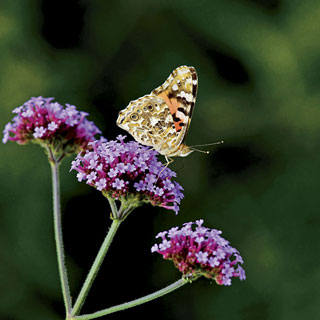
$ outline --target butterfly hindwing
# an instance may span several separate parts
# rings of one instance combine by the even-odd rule
[[[145,145],[152,146],[157,150],[158,150],[176,136],[174,124],[170,111],[163,99],[154,95],[150,94],[133,101],[131,101],[127,108],[119,112],[118,125],[130,133],[134,137],[136,141]],[[121,120],[119,121],[120,116]]]

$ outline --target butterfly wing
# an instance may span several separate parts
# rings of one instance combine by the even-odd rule
[[[174,124],[176,133],[178,137],[177,147],[184,142],[187,132],[189,128],[194,107],[196,99],[198,84],[198,79],[196,71],[194,67],[180,66],[173,71],[165,82],[160,86],[152,91],[151,94],[155,95],[163,99],[169,108]]]
[[[149,94],[130,102],[128,106],[120,112],[117,121],[118,126],[129,132],[139,143],[152,147],[160,153],[164,155],[174,154],[184,140],[189,127],[196,97],[198,80],[196,72],[193,67],[182,66],[175,69],[164,83]]]
[[[146,95],[136,100],[130,102],[127,108],[119,112],[119,116],[117,120],[118,126],[130,133],[138,142],[145,145],[155,147],[153,148],[163,154],[165,154],[162,150],[170,147],[166,145],[171,142],[176,136],[175,127],[170,111],[163,99],[152,94]]]

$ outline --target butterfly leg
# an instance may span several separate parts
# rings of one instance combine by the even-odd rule
[[[166,156],[165,157],[165,158],[167,162],[165,168],[171,163],[175,160],[174,159],[170,157]]]
[[[164,167],[165,168],[162,168],[158,175],[158,179],[159,178],[161,174],[168,166],[168,165],[174,161],[175,160],[169,157],[165,156],[166,161],[167,161]]]

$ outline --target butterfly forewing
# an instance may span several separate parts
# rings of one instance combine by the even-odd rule
[[[198,84],[198,80],[195,68],[186,66],[182,66],[175,69],[164,83],[164,84],[153,90],[152,93],[161,97],[165,101],[169,108],[175,125],[176,132],[181,136],[179,141],[182,143],[185,137],[187,131],[190,125],[191,118],[195,103]]]

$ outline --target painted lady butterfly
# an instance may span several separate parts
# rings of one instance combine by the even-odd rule
[[[166,158],[167,164],[174,160],[170,158],[176,156],[185,157],[194,151],[184,144],[187,132],[190,125],[191,118],[196,98],[198,83],[197,73],[194,67],[180,66],[174,70],[163,84],[148,94],[136,100],[130,102],[128,106],[120,112],[117,121],[117,125],[128,132],[140,143],[147,146],[151,146]]]

